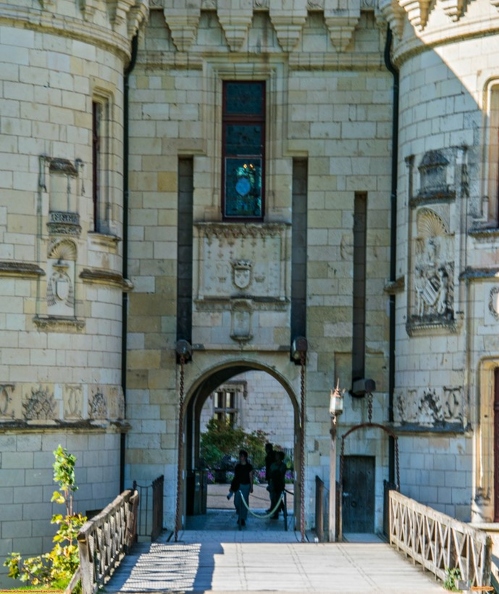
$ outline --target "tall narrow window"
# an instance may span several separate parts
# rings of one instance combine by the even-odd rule
[[[222,133],[223,143],[222,149],[223,155],[222,175],[223,181],[223,214],[225,219],[262,219],[264,211],[263,199],[264,195],[265,139],[265,83],[261,81],[256,82],[244,81],[225,81],[223,89],[223,129]]]
[[[102,134],[103,106],[101,102],[92,102],[92,187],[93,209],[94,231],[100,231],[101,223],[101,212],[100,214],[102,199]]]
[[[292,261],[291,280],[291,341],[300,336],[306,337],[307,291],[307,228],[308,160],[304,158],[294,158],[293,163],[292,186],[292,244],[291,257]]]
[[[192,295],[193,273],[193,175],[194,162],[192,157],[184,156],[178,159],[178,216],[177,227],[178,231],[177,254],[177,340],[183,339],[192,342]]]
[[[353,381],[363,378],[365,374],[365,347],[366,325],[366,244],[367,222],[367,194],[363,193],[356,193],[354,202],[353,255],[353,313],[352,346],[353,350],[352,361],[352,377]]]

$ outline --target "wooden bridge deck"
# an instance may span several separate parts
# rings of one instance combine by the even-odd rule
[[[191,528],[180,533],[178,543],[167,542],[169,535],[164,534],[154,544],[139,544],[133,554],[125,558],[115,575],[105,588],[107,593],[207,592],[228,594],[238,592],[309,593],[359,593],[428,594],[446,591],[431,575],[414,566],[388,545],[375,538],[369,538],[370,542],[349,542],[328,544],[300,543],[300,534],[292,531],[284,532],[281,521],[277,522],[250,519],[246,528],[240,531],[236,529],[235,515],[231,511],[217,512],[218,519],[208,516],[201,517]]]

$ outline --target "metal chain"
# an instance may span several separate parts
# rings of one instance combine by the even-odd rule
[[[394,440],[395,457],[396,469],[396,482],[397,490],[401,489],[400,488],[400,475],[399,456],[398,437],[395,437]]]
[[[342,436],[342,437],[341,443],[340,460],[340,471],[339,476],[340,492],[342,495],[343,489],[343,485],[344,463],[345,440],[344,436]]]
[[[305,422],[306,418],[305,407],[305,377],[306,355],[305,351],[300,353],[301,373],[301,432],[300,455],[300,521],[301,543],[305,542]]]
[[[368,393],[368,419],[369,423],[372,423],[373,405],[373,395],[370,391],[370,393]]]
[[[174,541],[178,542],[178,535],[179,527],[181,524],[181,490],[183,467],[183,439],[184,395],[184,372],[185,358],[182,354],[180,357],[180,375],[179,398],[178,440],[178,456],[177,479],[176,502],[175,522],[174,531]]]

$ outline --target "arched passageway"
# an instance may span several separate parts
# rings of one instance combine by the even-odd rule
[[[201,467],[200,454],[200,440],[201,432],[204,428],[201,419],[203,408],[208,398],[221,386],[235,381],[240,376],[249,372],[260,372],[263,376],[267,374],[276,380],[280,389],[288,396],[292,411],[292,439],[294,447],[295,489],[296,496],[293,503],[293,513],[298,519],[300,511],[299,474],[301,466],[300,461],[300,418],[298,401],[295,392],[287,380],[280,375],[273,369],[257,363],[256,362],[244,362],[229,363],[210,370],[197,380],[186,395],[184,468],[186,476],[192,471]],[[265,426],[261,427],[266,433],[273,434],[271,418]],[[186,512],[187,494],[187,488],[184,488],[183,505]]]

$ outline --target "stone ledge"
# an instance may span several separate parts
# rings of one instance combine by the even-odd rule
[[[450,333],[454,334],[460,331],[462,324],[462,317],[449,320],[436,317],[435,318],[427,316],[421,320],[409,320],[406,324],[406,331],[409,336],[413,336],[425,334],[442,335]]]
[[[44,330],[59,331],[64,332],[71,331],[82,331],[85,327],[85,320],[81,318],[68,318],[48,316],[44,316],[40,315],[33,318],[33,322],[39,329]]]
[[[391,424],[391,428],[398,436],[411,435],[415,434],[419,435],[427,433],[428,434],[435,435],[435,434],[444,436],[451,435],[462,435],[469,436],[473,433],[470,425],[464,426],[462,424],[454,423],[449,423],[444,421],[441,424],[432,426],[421,425],[414,423],[407,423],[399,425],[395,424]]]
[[[384,287],[384,292],[390,295],[394,295],[403,292],[405,289],[405,276],[401,276],[395,280],[387,282]]]
[[[81,420],[73,422],[62,421],[58,420],[50,422],[44,421],[39,421],[35,423],[21,420],[8,420],[6,421],[0,420],[0,433],[13,432],[25,433],[36,432],[50,432],[63,430],[81,433],[90,432],[95,432],[102,433],[110,430],[114,433],[126,433],[130,430],[131,426],[127,421],[103,421]]]
[[[117,249],[118,245],[122,240],[122,238],[116,235],[109,233],[89,232],[88,237],[92,244],[113,249]]]
[[[492,227],[473,227],[468,230],[468,234],[475,239],[480,240],[486,240],[493,241],[499,239],[499,228],[495,227],[491,228]]]
[[[129,280],[124,278],[121,274],[103,269],[91,268],[84,268],[79,276],[84,282],[102,284],[114,287],[126,292],[133,290],[133,283]]]
[[[467,267],[459,276],[459,280],[489,280],[495,278],[499,278],[499,268],[497,267],[486,268],[472,267]]]
[[[37,278],[46,274],[42,268],[36,264],[32,263],[13,261],[0,261],[0,277],[9,277],[9,276],[21,278]]]

